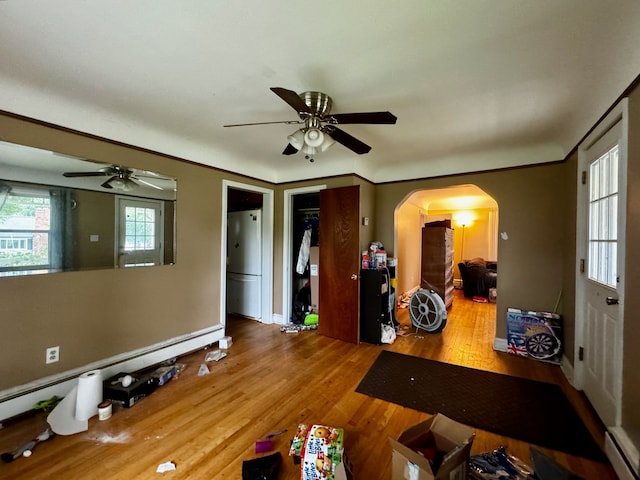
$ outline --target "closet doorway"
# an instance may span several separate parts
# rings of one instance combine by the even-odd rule
[[[326,184],[300,188],[284,190],[283,261],[283,271],[282,324],[292,323],[297,298],[303,304],[310,294],[312,305],[314,302],[311,283],[311,270],[309,261],[314,249],[319,243],[320,191],[326,188]],[[316,275],[314,280],[318,279]]]

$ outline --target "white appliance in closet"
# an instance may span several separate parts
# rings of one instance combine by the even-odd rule
[[[233,313],[259,320],[261,319],[262,261],[261,256],[262,252],[261,211],[256,209],[233,212],[229,212],[227,218],[227,277],[226,294],[227,313]]]

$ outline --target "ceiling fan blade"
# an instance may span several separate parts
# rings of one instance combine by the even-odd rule
[[[92,172],[64,172],[63,175],[65,177],[84,177],[99,176],[103,176],[111,174],[110,172],[94,171]]]
[[[328,116],[328,121],[332,123],[343,124],[395,124],[397,120],[396,116],[387,111],[385,112],[369,112],[353,113],[333,114]]]
[[[103,183],[102,182],[101,187],[109,189],[111,189],[113,188],[110,183],[114,180],[114,179],[119,178],[115,175],[111,177]]]
[[[344,131],[332,126],[328,126],[325,130],[326,133],[337,142],[350,149],[358,154],[363,154],[368,153],[371,149],[371,147],[354,137]]]
[[[310,108],[300,97],[296,92],[284,88],[278,87],[272,87],[271,90],[275,93],[281,98],[295,110],[299,113],[312,113]]]
[[[160,190],[165,190],[159,186],[156,185],[137,177],[133,177],[133,176],[129,178],[133,181],[134,179],[138,182],[153,188]]]
[[[282,155],[291,155],[296,154],[299,150],[289,143],[287,145],[282,153],[284,154]]]
[[[279,124],[300,124],[304,123],[303,121],[299,120],[292,120],[288,121],[281,121],[259,122],[249,123],[235,124],[231,124],[223,125],[223,127],[228,127],[249,126],[256,125]]]

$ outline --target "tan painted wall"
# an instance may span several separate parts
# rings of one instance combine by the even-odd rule
[[[421,265],[420,267],[422,242],[420,219],[421,209],[414,205],[409,203],[403,203],[398,209],[396,216],[396,224],[398,243],[398,247],[393,249],[393,255],[398,258],[397,275],[397,290],[399,295],[406,293],[414,287],[419,287],[421,282]]]
[[[107,163],[118,158],[118,163],[145,170],[158,171],[177,178],[177,263],[173,265],[128,269],[113,269],[0,278],[0,317],[3,329],[0,357],[3,374],[0,378],[0,390],[16,386],[96,361],[219,324],[220,296],[221,202],[223,177],[238,181],[241,177],[222,173],[216,170],[131,149],[95,139],[0,115],[0,136],[1,140],[39,147]],[[60,362],[48,365],[44,362],[45,348],[60,345]]]
[[[507,232],[508,240],[498,240],[499,280],[500,288],[497,305],[497,337],[506,338],[506,308],[514,307],[548,311],[553,308],[562,286],[563,264],[563,209],[557,207],[573,200],[568,198],[563,187],[565,168],[563,163],[538,166],[492,172],[393,183],[378,185],[376,189],[376,215],[378,236],[392,253],[395,249],[393,234],[394,210],[405,197],[416,190],[442,188],[462,184],[475,184],[497,201],[499,210],[499,232]]]
[[[115,231],[115,198],[114,194],[83,190],[75,190],[74,195],[76,206],[72,211],[72,221],[75,228],[73,232],[73,238],[74,268],[86,269],[114,267]],[[90,235],[99,235],[99,242],[90,241]],[[106,222],[105,219],[113,219]]]

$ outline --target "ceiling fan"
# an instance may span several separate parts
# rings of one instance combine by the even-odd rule
[[[71,178],[76,177],[86,177],[109,176],[107,180],[101,184],[101,187],[108,189],[114,189],[124,191],[131,191],[140,183],[159,190],[164,190],[163,188],[139,177],[146,177],[150,178],[163,179],[163,178],[150,172],[143,172],[147,174],[134,173],[134,170],[121,166],[116,165],[106,166],[95,171],[75,172],[64,172],[62,176]]]
[[[370,112],[331,114],[332,100],[326,93],[311,91],[299,94],[287,89],[273,86],[271,90],[294,109],[298,114],[300,120],[264,122],[224,125],[224,127],[231,127],[280,123],[289,124],[305,124],[300,129],[288,136],[289,143],[282,153],[286,155],[292,155],[302,150],[312,162],[312,155],[324,151],[336,141],[358,154],[364,154],[370,151],[371,147],[353,136],[340,129],[335,125],[352,124],[395,124],[398,118],[389,112]]]

